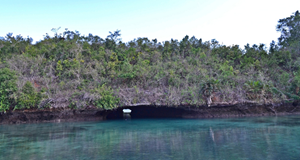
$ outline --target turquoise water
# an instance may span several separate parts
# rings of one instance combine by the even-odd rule
[[[195,160],[202,159],[208,160],[213,159],[227,160],[238,159],[251,159],[256,160],[263,159],[282,159],[287,160],[296,159],[300,159],[300,116],[289,116],[287,117],[268,117],[246,118],[220,119],[195,119],[191,120],[179,119],[156,119],[122,120],[96,122],[50,123],[11,125],[0,125],[0,159],[10,160],[13,159],[61,159],[65,160],[84,159],[122,159],[127,160],[134,159],[141,160],[145,159],[154,160],[168,160],[178,159],[182,160],[195,159]]]

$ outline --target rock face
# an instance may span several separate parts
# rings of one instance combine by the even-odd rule
[[[112,110],[95,109],[75,110],[70,109],[66,110],[18,110],[0,114],[0,124],[9,123],[23,123],[46,122],[74,121],[96,120],[117,119],[123,119],[123,108],[129,109],[133,112],[130,113],[132,119],[139,118],[206,118],[229,117],[261,116],[282,115],[296,114],[300,114],[300,108],[297,103],[293,103],[285,103],[274,105],[241,104],[229,105],[220,104],[208,107],[206,106],[178,106],[174,107],[170,106],[155,106],[151,105],[129,106],[120,107],[116,109]]]
[[[103,110],[99,110],[95,109],[91,110],[70,110],[72,109],[64,110],[42,110],[32,109],[30,110],[21,110],[11,111],[4,113],[0,113],[0,124],[4,124],[7,123],[11,124],[18,123],[25,123],[46,122],[51,122],[70,121],[75,121],[96,120],[104,120],[106,116],[107,111]]]
[[[138,118],[206,118],[229,117],[233,117],[256,116],[282,115],[295,114],[300,113],[300,107],[297,106],[297,104],[287,103],[289,104],[267,105],[247,104],[243,104],[227,105],[223,103],[219,103],[221,104],[210,106],[211,107],[205,106],[179,106],[175,107],[165,106],[132,106],[122,107],[112,111],[109,111],[106,117],[108,119],[119,119],[123,118],[123,114],[122,109],[125,108],[131,109],[131,119]]]
[[[227,117],[235,117],[256,116],[269,116],[297,114],[300,114],[300,108],[297,104],[289,103],[282,103],[284,104],[272,105],[268,105],[246,104],[240,104],[224,106],[223,105],[219,106],[204,107],[204,106],[198,108],[194,108],[186,109],[184,113],[182,115],[183,118],[206,118]]]

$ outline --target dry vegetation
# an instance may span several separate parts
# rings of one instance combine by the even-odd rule
[[[141,38],[125,43],[119,41],[120,32],[116,31],[104,39],[94,35],[81,36],[79,32],[66,31],[61,35],[55,34],[54,38],[47,35],[40,43],[32,44],[32,39],[8,34],[4,39],[0,40],[0,56],[1,60],[0,67],[1,95],[0,112],[10,109],[55,107],[53,108],[83,108],[94,107],[108,109],[124,106],[145,104],[166,105],[192,105],[196,106],[203,105],[228,105],[240,103],[252,103],[267,104],[285,101],[299,100],[300,74],[299,41],[290,41],[288,36],[284,42],[289,41],[287,46],[282,40],[278,45],[272,42],[268,52],[263,44],[250,46],[246,45],[243,50],[237,46],[225,46],[220,44],[215,40],[203,42],[198,38],[185,36],[181,41],[174,40],[157,43],[156,39],[151,41],[146,38]],[[298,11],[293,18],[300,16]]]

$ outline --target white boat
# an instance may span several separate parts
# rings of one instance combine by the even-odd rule
[[[123,109],[123,113],[126,114],[130,114],[131,112],[131,110],[129,109]]]

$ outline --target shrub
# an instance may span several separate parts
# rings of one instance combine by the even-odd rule
[[[6,112],[10,107],[11,106],[15,104],[15,100],[14,96],[17,90],[16,84],[17,78],[16,73],[7,68],[4,68],[0,69],[0,112]]]
[[[32,107],[37,107],[37,106],[41,101],[42,97],[41,92],[36,92],[34,87],[32,86],[31,82],[27,81],[23,87],[22,86],[22,91],[18,97],[18,104],[15,108],[15,109],[19,109],[28,108],[28,109]]]
[[[103,85],[98,87],[94,89],[94,91],[96,94],[100,94],[100,98],[93,101],[93,104],[98,108],[108,109],[112,109],[117,107],[119,103],[119,98],[115,97],[113,91],[110,87],[107,87],[104,83]]]

